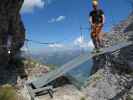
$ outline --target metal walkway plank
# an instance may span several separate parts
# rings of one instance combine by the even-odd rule
[[[113,52],[120,49],[133,44],[133,43],[128,41],[129,42],[124,41],[126,42],[122,42],[118,44],[111,47],[106,48],[102,48],[101,51],[102,52],[91,54],[85,54],[81,55],[78,57],[74,59],[63,65],[58,69],[56,69],[53,71],[52,71],[46,75],[42,76],[37,79],[33,80],[32,83],[36,88],[40,88],[52,81],[65,74],[69,71],[79,66],[80,65],[93,57],[107,53],[112,52]]]

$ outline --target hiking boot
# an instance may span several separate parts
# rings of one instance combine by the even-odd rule
[[[91,53],[93,54],[98,53],[100,52],[100,48],[95,48]]]
[[[95,50],[97,54],[98,53],[100,52],[100,48],[96,48]]]

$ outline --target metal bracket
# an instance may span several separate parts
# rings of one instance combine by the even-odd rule
[[[41,88],[35,89],[33,88],[32,84],[26,84],[26,86],[31,97],[31,100],[35,100],[35,99],[36,96],[40,96],[45,94],[49,94],[50,97],[53,98],[53,96],[55,89],[54,91],[53,86],[46,86]]]

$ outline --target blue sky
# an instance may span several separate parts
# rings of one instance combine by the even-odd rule
[[[90,41],[90,31],[86,30],[83,31],[83,35],[84,39],[80,37],[80,24],[84,27],[89,27],[88,18],[89,13],[92,9],[91,0],[25,0],[25,2],[23,6],[21,14],[22,14],[22,19],[24,23],[26,29],[27,35],[26,33],[27,38],[39,41],[46,42],[52,42],[57,41],[61,42],[59,44],[49,45],[39,45],[31,43],[28,45],[30,45],[30,49],[35,50],[43,50],[48,47],[52,48],[56,47],[61,48],[66,48],[75,46],[78,47],[86,47],[90,46],[91,49],[92,44]],[[112,24],[116,24],[117,23],[121,20],[126,18],[131,10],[130,4],[127,3],[126,0],[100,0],[100,8],[102,8],[105,13],[106,18],[106,22],[104,27],[104,31],[109,31]]]

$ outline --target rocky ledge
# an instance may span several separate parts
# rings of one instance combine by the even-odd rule
[[[89,78],[87,83],[86,84],[86,88],[83,88],[82,90],[86,97],[86,100],[133,100],[133,45],[128,46],[112,54],[106,54],[96,57],[93,58],[93,63],[94,63],[92,71],[92,76]],[[120,24],[114,26],[110,32],[104,36],[104,46],[107,47],[121,42],[122,41],[133,41],[133,13],[131,13],[128,18],[121,22],[120,23]]]

